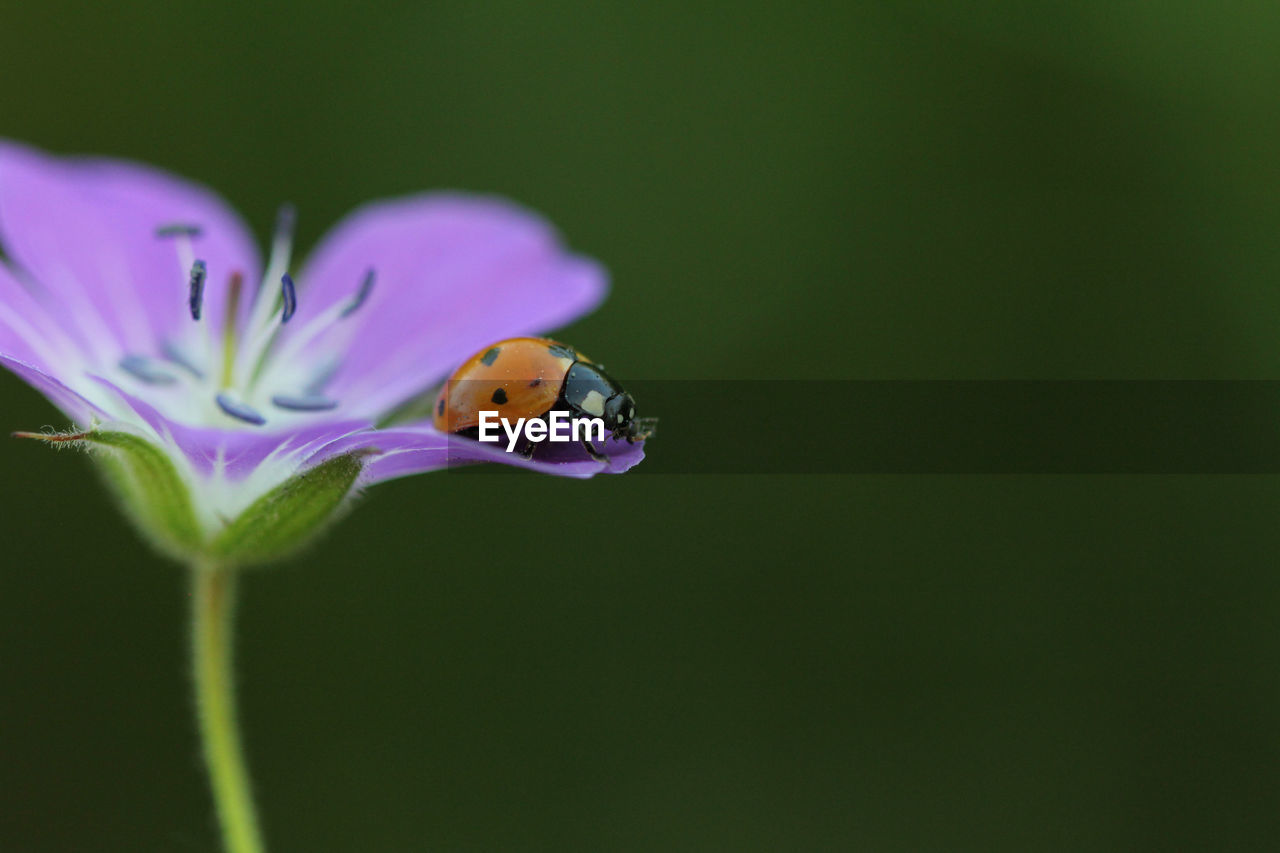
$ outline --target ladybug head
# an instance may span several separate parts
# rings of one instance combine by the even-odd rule
[[[606,429],[615,433],[627,432],[635,414],[635,404],[633,398],[625,392],[620,392],[612,396],[606,401],[604,409],[604,421]]]

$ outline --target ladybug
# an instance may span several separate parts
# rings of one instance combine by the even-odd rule
[[[518,337],[496,342],[467,359],[441,388],[433,408],[435,428],[445,432],[478,438],[481,411],[496,411],[500,417],[513,424],[521,418],[529,420],[545,419],[553,411],[565,411],[571,419],[600,418],[614,439],[624,438],[630,443],[650,437],[656,418],[636,419],[634,399],[599,365],[570,346],[548,338]],[[581,442],[586,451],[596,462],[608,460],[587,438]],[[525,458],[531,457],[539,444],[524,440],[518,449]]]

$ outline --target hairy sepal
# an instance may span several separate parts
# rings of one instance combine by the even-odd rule
[[[367,453],[355,452],[334,457],[297,474],[259,498],[215,536],[208,550],[209,556],[218,561],[239,566],[265,563],[288,556],[307,544],[340,516],[352,497]]]
[[[14,433],[16,437],[36,439],[58,448],[77,447],[89,451],[107,483],[145,539],[163,553],[184,562],[211,562],[234,568],[282,559],[306,545],[340,516],[353,497],[366,458],[378,451],[362,450],[340,455],[297,473],[256,500],[249,507],[212,535],[200,526],[193,504],[192,490],[164,450],[148,440],[128,432],[97,429],[75,433]]]
[[[193,508],[190,490],[167,454],[153,443],[127,432],[95,430],[75,436],[77,443],[90,450],[104,478],[121,503],[127,516],[132,520],[148,541],[165,554],[184,560],[200,549],[204,538]]]

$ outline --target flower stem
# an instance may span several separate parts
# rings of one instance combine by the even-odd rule
[[[264,853],[242,750],[236,716],[231,647],[236,575],[234,569],[213,563],[198,563],[192,566],[192,590],[193,670],[198,722],[211,786],[221,828],[225,853]]]

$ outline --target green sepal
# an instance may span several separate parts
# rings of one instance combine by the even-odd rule
[[[268,562],[288,555],[306,544],[335,518],[346,502],[364,465],[365,451],[337,456],[294,476],[258,499],[219,533],[208,548],[210,557],[231,565],[245,565]]]
[[[147,539],[163,552],[181,558],[201,549],[203,536],[192,505],[189,489],[166,454],[147,440],[125,432],[95,430],[75,435],[75,440],[90,449],[108,484],[120,500],[129,516]]]

